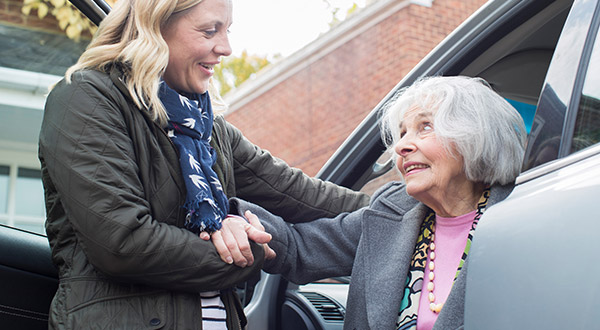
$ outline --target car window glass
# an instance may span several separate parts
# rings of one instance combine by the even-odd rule
[[[600,47],[596,41],[592,51],[580,99],[574,133],[570,152],[572,153],[597,143],[600,141]]]
[[[385,166],[389,162],[393,162],[389,168],[386,173],[371,180],[364,185],[360,190],[361,191],[372,196],[375,191],[388,182],[401,180],[400,173],[396,169],[395,161],[391,152],[385,152],[377,159],[376,163],[381,166]]]
[[[579,92],[573,87],[578,84],[580,64],[580,60],[586,46],[587,38],[593,20],[596,5],[596,1],[579,1],[577,5],[573,6],[562,30],[552,58],[538,102],[536,113],[529,135],[524,162],[523,172],[564,156],[564,150],[570,146],[564,144],[562,139],[566,128],[565,124],[574,108],[570,101],[575,100],[575,93]]]
[[[527,133],[530,133],[536,110],[536,105],[530,104],[509,99],[506,99],[519,113],[522,117],[524,121]]]

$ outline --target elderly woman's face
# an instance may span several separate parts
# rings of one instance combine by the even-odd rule
[[[405,180],[407,193],[426,204],[431,198],[440,199],[449,193],[456,193],[455,189],[462,186],[468,182],[463,169],[462,157],[450,155],[436,136],[434,122],[434,114],[431,110],[417,108],[406,111],[401,126],[400,132],[401,137],[394,149],[399,156],[397,160],[397,166]]]
[[[197,93],[201,94],[207,91],[210,79],[214,73],[214,66],[220,63],[220,56],[229,56],[231,52],[227,33],[232,21],[232,7],[231,0],[204,0],[179,16],[174,18],[162,30],[162,35],[169,47],[169,62],[163,77],[168,86],[180,93]]]

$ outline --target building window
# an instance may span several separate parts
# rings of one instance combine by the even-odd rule
[[[45,209],[43,189],[40,170],[16,166],[0,165],[0,223],[45,235],[44,225],[45,217]]]
[[[8,206],[9,179],[9,166],[0,166],[0,214],[6,214],[8,211],[7,204]]]
[[[19,168],[16,183],[15,196],[16,194],[15,203],[15,214],[25,216],[44,217],[45,213],[44,208],[43,191],[43,187],[41,179],[41,174],[40,170],[35,169]]]
[[[40,127],[43,119],[43,109],[49,88],[62,78],[66,70],[74,64],[86,48],[91,37],[87,31],[77,40],[70,39],[65,33],[59,22],[50,12],[44,17],[34,10],[29,15],[24,14],[23,7],[28,1],[18,0],[0,1],[0,224],[44,234],[45,206],[37,153]]]

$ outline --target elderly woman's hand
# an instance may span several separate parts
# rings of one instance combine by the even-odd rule
[[[267,243],[271,241],[272,237],[271,234],[267,233],[264,227],[261,223],[258,217],[249,210],[243,215],[248,219],[250,226],[255,227],[251,231],[257,235],[268,235],[268,242],[262,242],[265,253],[265,259],[268,260],[274,259],[276,256],[276,252],[269,247]],[[254,241],[260,243],[249,235],[248,237]]]
[[[250,248],[249,239],[264,246],[266,259],[271,259],[275,257],[275,253],[267,244],[271,239],[271,235],[265,232],[264,228],[257,217],[248,210],[245,214],[249,222],[241,217],[229,215],[222,221],[222,228],[211,235],[205,232],[200,233],[200,237],[205,240],[213,239],[212,240],[222,260],[229,264],[233,263],[237,266],[241,267],[245,267],[254,263],[254,257]]]

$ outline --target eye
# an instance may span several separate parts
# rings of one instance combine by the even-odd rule
[[[218,33],[217,29],[214,29],[210,30],[204,30],[203,32],[206,36],[211,37],[212,37]]]
[[[422,124],[422,130],[426,132],[433,131],[433,124],[428,122],[426,122]]]

